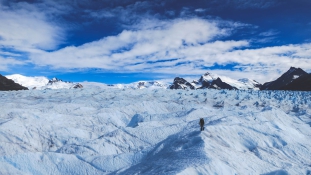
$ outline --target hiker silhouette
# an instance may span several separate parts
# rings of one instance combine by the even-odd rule
[[[204,129],[204,119],[202,118],[200,118],[200,122],[199,122],[201,129],[202,132]]]

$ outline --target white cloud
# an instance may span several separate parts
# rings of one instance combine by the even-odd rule
[[[160,23],[160,25],[145,25],[149,27],[142,30],[126,30],[116,36],[112,36],[76,47],[67,47],[54,52],[42,52],[39,54],[33,54],[31,58],[35,64],[44,65],[50,65],[56,68],[77,68],[92,67],[101,68],[109,70],[133,70],[131,65],[142,62],[164,60],[174,58],[188,58],[187,50],[196,47],[202,49],[209,46],[204,44],[219,36],[227,35],[227,30],[218,28],[216,23],[200,19],[191,19],[185,20],[177,19],[179,20],[168,21]],[[221,46],[221,42],[217,42],[212,46],[216,49],[232,49],[232,47],[228,48]],[[229,45],[241,45],[239,44],[233,44],[235,41],[228,41]],[[237,43],[241,43],[239,40]],[[139,69],[135,71],[140,71]]]
[[[292,66],[299,67],[309,71],[311,67],[311,43],[269,47],[254,49],[246,49],[251,43],[245,40],[237,41],[232,40],[226,41],[221,41],[222,37],[229,35],[232,30],[237,26],[232,23],[228,23],[233,29],[224,29],[219,27],[220,23],[223,27],[223,21],[218,22],[194,18],[190,19],[179,19],[170,21],[146,20],[139,24],[133,26],[131,30],[126,30],[115,36],[109,36],[97,41],[78,46],[67,47],[53,52],[48,52],[42,51],[31,54],[31,60],[34,64],[44,66],[51,66],[56,69],[91,68],[99,68],[113,72],[149,72],[180,75],[183,74],[202,74],[206,72],[202,67],[210,67],[216,64],[223,65],[234,63],[238,65],[231,70],[216,70],[216,73],[223,72],[234,78],[238,78],[249,77],[261,82],[267,81],[267,77],[271,80],[275,78]]]
[[[29,51],[29,49],[42,49],[47,50],[52,49],[56,49],[58,45],[62,40],[62,31],[57,25],[53,24],[45,17],[44,13],[38,12],[34,6],[30,7],[29,8],[30,4],[21,4],[28,7],[26,8],[19,9],[0,6],[0,15],[1,19],[0,28],[0,44],[2,48],[10,48],[21,51]],[[17,6],[22,6],[20,4]]]
[[[30,63],[27,57],[30,53],[32,54],[40,52],[43,50],[50,50],[57,49],[58,45],[62,42],[64,33],[62,29],[51,20],[51,18],[48,18],[47,11],[51,13],[56,11],[51,8],[47,10],[42,10],[39,4],[31,4],[24,2],[5,2],[0,1],[0,20],[1,18],[0,27],[0,71],[9,71],[9,69],[16,65],[24,65]]]
[[[238,8],[244,9],[245,8],[255,8],[264,9],[269,8],[275,6],[276,6],[281,3],[280,2],[276,0],[263,0],[259,1],[255,0],[236,0],[232,1],[228,1],[226,2],[232,3]]]
[[[9,68],[9,66],[20,65],[24,65],[25,63],[25,62],[18,60],[17,60],[13,58],[5,58],[0,56],[0,71],[7,71]]]
[[[98,19],[103,22],[103,19],[110,18],[117,18],[120,23],[124,25],[128,24],[129,25],[134,24],[132,23],[138,22],[145,18],[156,18],[154,17],[158,15],[154,13],[150,14],[150,10],[155,6],[159,6],[155,2],[151,1],[137,1],[129,4],[125,3],[126,5],[120,5],[124,3],[119,3],[122,1],[120,1],[111,6],[111,4],[107,5],[103,8],[99,10],[92,10],[94,9],[85,10],[86,14],[93,19]]]

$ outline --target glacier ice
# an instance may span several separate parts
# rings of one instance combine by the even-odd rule
[[[83,89],[32,90],[24,91],[0,92],[0,174],[154,174],[267,174],[277,172],[293,174],[305,174],[311,171],[311,92],[273,91],[255,91],[199,90],[193,91],[158,89],[119,89],[87,86]],[[200,117],[204,117],[206,131],[201,132],[198,122]]]

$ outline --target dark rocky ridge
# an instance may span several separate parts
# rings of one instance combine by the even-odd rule
[[[311,91],[311,74],[307,74],[303,75],[298,78],[293,80],[292,82],[285,86],[284,86],[279,90],[285,90],[302,91]]]
[[[288,85],[293,81],[295,80],[294,77],[294,76],[298,76],[300,77],[304,75],[308,75],[308,73],[307,73],[300,68],[291,67],[289,70],[280,77],[274,81],[268,82],[263,84],[263,86],[259,89],[262,90],[281,90]],[[288,90],[290,90],[289,88]]]
[[[219,77],[216,80],[212,80],[211,82],[203,80],[202,76],[199,81],[200,82],[194,82],[192,83],[198,84],[200,83],[201,85],[202,86],[197,89],[224,89],[233,90],[238,88],[233,87],[230,85],[222,81]],[[170,89],[192,89],[192,90],[196,89],[193,85],[184,79],[179,77],[176,77],[174,80],[173,84],[170,87]]]

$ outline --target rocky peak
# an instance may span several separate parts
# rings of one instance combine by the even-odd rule
[[[195,89],[195,87],[190,83],[184,79],[179,77],[176,77],[174,80],[173,84],[170,86],[170,89]]]

